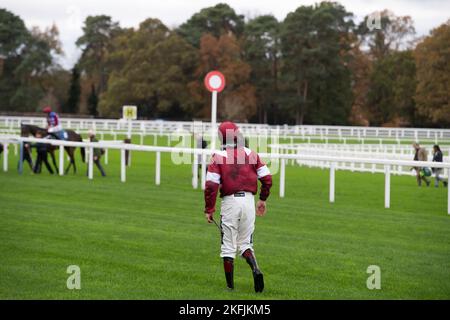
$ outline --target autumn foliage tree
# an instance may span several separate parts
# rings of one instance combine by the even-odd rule
[[[417,67],[417,89],[415,94],[415,98],[417,105],[417,111],[420,116],[423,117],[426,124],[441,127],[450,127],[450,21],[433,30],[430,35],[423,40],[417,47],[415,51],[415,59]]]
[[[373,62],[368,54],[361,49],[361,45],[356,36],[353,35],[351,48],[349,53],[351,57],[348,66],[351,73],[352,93],[352,105],[349,119],[350,125],[367,126],[369,122],[370,113],[367,108],[367,98],[370,87],[370,79],[369,79],[372,69]]]
[[[230,119],[238,121],[245,121],[255,113],[256,103],[254,87],[249,82],[251,69],[248,63],[243,60],[241,54],[241,49],[237,40],[233,35],[223,35],[217,38],[210,34],[206,34],[201,38],[200,45],[200,62],[195,73],[197,80],[190,83],[189,85],[191,92],[196,99],[200,107],[195,114],[199,117],[204,118],[210,117],[210,95],[204,88],[203,80],[207,73],[212,70],[220,70],[224,75],[226,79],[226,87],[221,96],[218,105],[218,116],[222,119]]]

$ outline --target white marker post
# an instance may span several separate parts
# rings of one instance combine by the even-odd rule
[[[216,134],[217,130],[216,126],[217,118],[217,93],[223,91],[225,84],[225,77],[221,72],[217,71],[211,71],[205,76],[204,83],[206,87],[212,94],[211,120],[211,150],[216,150]]]
[[[217,149],[215,148],[216,140],[216,129],[217,123],[216,125],[217,113],[217,91],[213,91],[212,93],[212,97],[211,126],[211,149],[213,150]]]

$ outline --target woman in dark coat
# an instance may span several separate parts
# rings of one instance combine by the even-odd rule
[[[438,187],[439,183],[439,181],[442,181],[445,188],[446,187],[447,187],[448,182],[446,181],[442,178],[440,176],[443,172],[443,168],[432,168],[433,172],[435,175],[435,187]],[[433,162],[443,162],[443,155],[441,150],[439,146],[438,145],[434,145],[433,148]]]

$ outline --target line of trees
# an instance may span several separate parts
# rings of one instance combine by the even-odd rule
[[[177,28],[170,29],[157,19],[150,18],[142,22],[137,29],[123,28],[109,16],[102,15],[86,17],[82,33],[76,44],[82,51],[82,55],[72,70],[65,70],[56,63],[62,54],[56,25],[44,31],[34,28],[28,31],[19,16],[0,8],[0,110],[37,111],[44,105],[50,104],[67,113],[81,113],[105,117],[119,117],[122,104],[137,104],[140,118],[160,118],[186,120],[210,118],[210,96],[204,88],[203,79],[207,72],[216,68],[226,75],[227,85],[219,100],[218,115],[220,119],[266,123],[416,126],[446,127],[450,125],[450,21],[431,31],[429,36],[417,40],[412,19],[408,16],[400,17],[386,10],[380,12],[381,22],[379,29],[368,29],[365,18],[360,24],[355,24],[352,13],[337,2],[322,2],[311,6],[301,6],[281,21],[270,15],[262,15],[249,20],[238,14],[228,4],[221,4],[201,10]]]

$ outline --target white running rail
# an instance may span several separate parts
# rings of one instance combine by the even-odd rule
[[[401,141],[405,140],[414,141],[432,141],[436,143],[443,141],[450,141],[450,129],[416,128],[396,128],[374,127],[342,126],[295,125],[275,125],[242,123],[238,126],[246,134],[277,134],[285,137],[294,136],[306,138],[307,137],[315,137],[323,140],[327,138],[340,139],[357,139],[361,140],[370,139],[389,139],[395,141]],[[132,122],[132,131],[140,133],[157,133],[161,134],[173,132],[177,130],[184,130],[188,132],[203,132],[206,136],[210,129],[210,123],[198,121],[175,121],[153,120],[137,120]],[[128,122],[122,119],[102,119],[68,118],[62,117],[60,121],[63,127],[73,129],[77,131],[92,129],[102,131],[108,131],[113,130],[117,132],[121,131],[126,132],[128,128]],[[47,126],[45,117],[22,117],[0,116],[0,128],[7,129],[16,129],[20,128],[20,123],[25,123],[34,124],[43,127]]]

